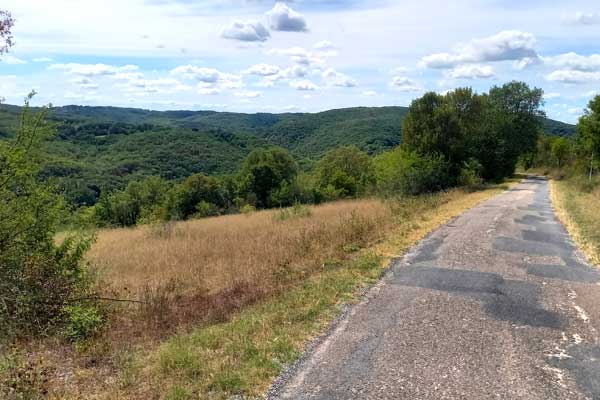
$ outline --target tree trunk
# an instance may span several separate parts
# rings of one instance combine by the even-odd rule
[[[594,156],[594,152],[592,151],[590,166],[589,176],[589,180],[591,183],[593,172],[593,166]]]

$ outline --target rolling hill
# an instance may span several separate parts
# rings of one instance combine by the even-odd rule
[[[152,175],[159,175],[167,179],[179,179],[194,173],[223,174],[234,172],[248,153],[257,147],[275,145],[287,148],[295,157],[303,168],[309,168],[314,161],[329,150],[342,145],[355,145],[373,155],[398,145],[401,139],[401,123],[408,109],[404,107],[352,108],[333,110],[317,113],[252,114],[206,111],[156,111],[128,108],[76,106],[65,106],[52,109],[50,119],[56,127],[57,135],[47,145],[49,157],[44,175],[61,178],[72,191],[80,187],[114,188],[123,186],[129,181]],[[13,136],[22,109],[17,106],[1,105],[0,110],[0,139]],[[574,133],[574,126],[545,118],[543,122],[547,134],[568,135]]]

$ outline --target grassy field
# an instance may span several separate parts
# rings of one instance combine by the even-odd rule
[[[597,181],[595,187],[585,183],[585,179],[578,180],[571,178],[562,180],[554,180],[551,185],[553,201],[557,209],[559,217],[576,241],[593,263],[600,267],[600,213],[598,213],[598,207],[600,204],[600,186]]]
[[[105,297],[134,300],[142,303],[109,303],[107,329],[98,337],[73,346],[56,339],[30,343],[0,360],[0,379],[55,399],[224,399],[236,394],[249,398],[260,397],[284,366],[298,357],[307,341],[319,334],[338,313],[342,304],[355,301],[362,289],[377,281],[390,259],[399,256],[426,234],[468,208],[500,192],[506,186],[496,186],[473,192],[458,190],[423,197],[394,200],[371,199],[336,202],[314,207],[299,206],[289,209],[228,216],[164,225],[99,231],[97,242],[89,253],[89,260],[98,274]]]

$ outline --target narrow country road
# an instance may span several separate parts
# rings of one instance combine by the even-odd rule
[[[301,361],[280,377],[268,394],[274,399],[600,399],[600,273],[586,263],[555,216],[549,196],[548,181],[530,178],[510,190],[468,211],[433,233],[393,266],[389,274],[367,294],[365,299],[335,323],[328,335],[318,341]]]

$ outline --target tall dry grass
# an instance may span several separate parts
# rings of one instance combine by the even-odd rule
[[[262,211],[247,215],[234,215],[126,229],[102,230],[88,256],[111,295],[143,301],[142,313],[147,321],[170,326],[200,319],[219,319],[247,304],[279,292],[303,280],[307,276],[329,264],[337,262],[356,250],[379,240],[393,221],[394,207],[382,200],[369,199],[337,202],[303,209]]]

